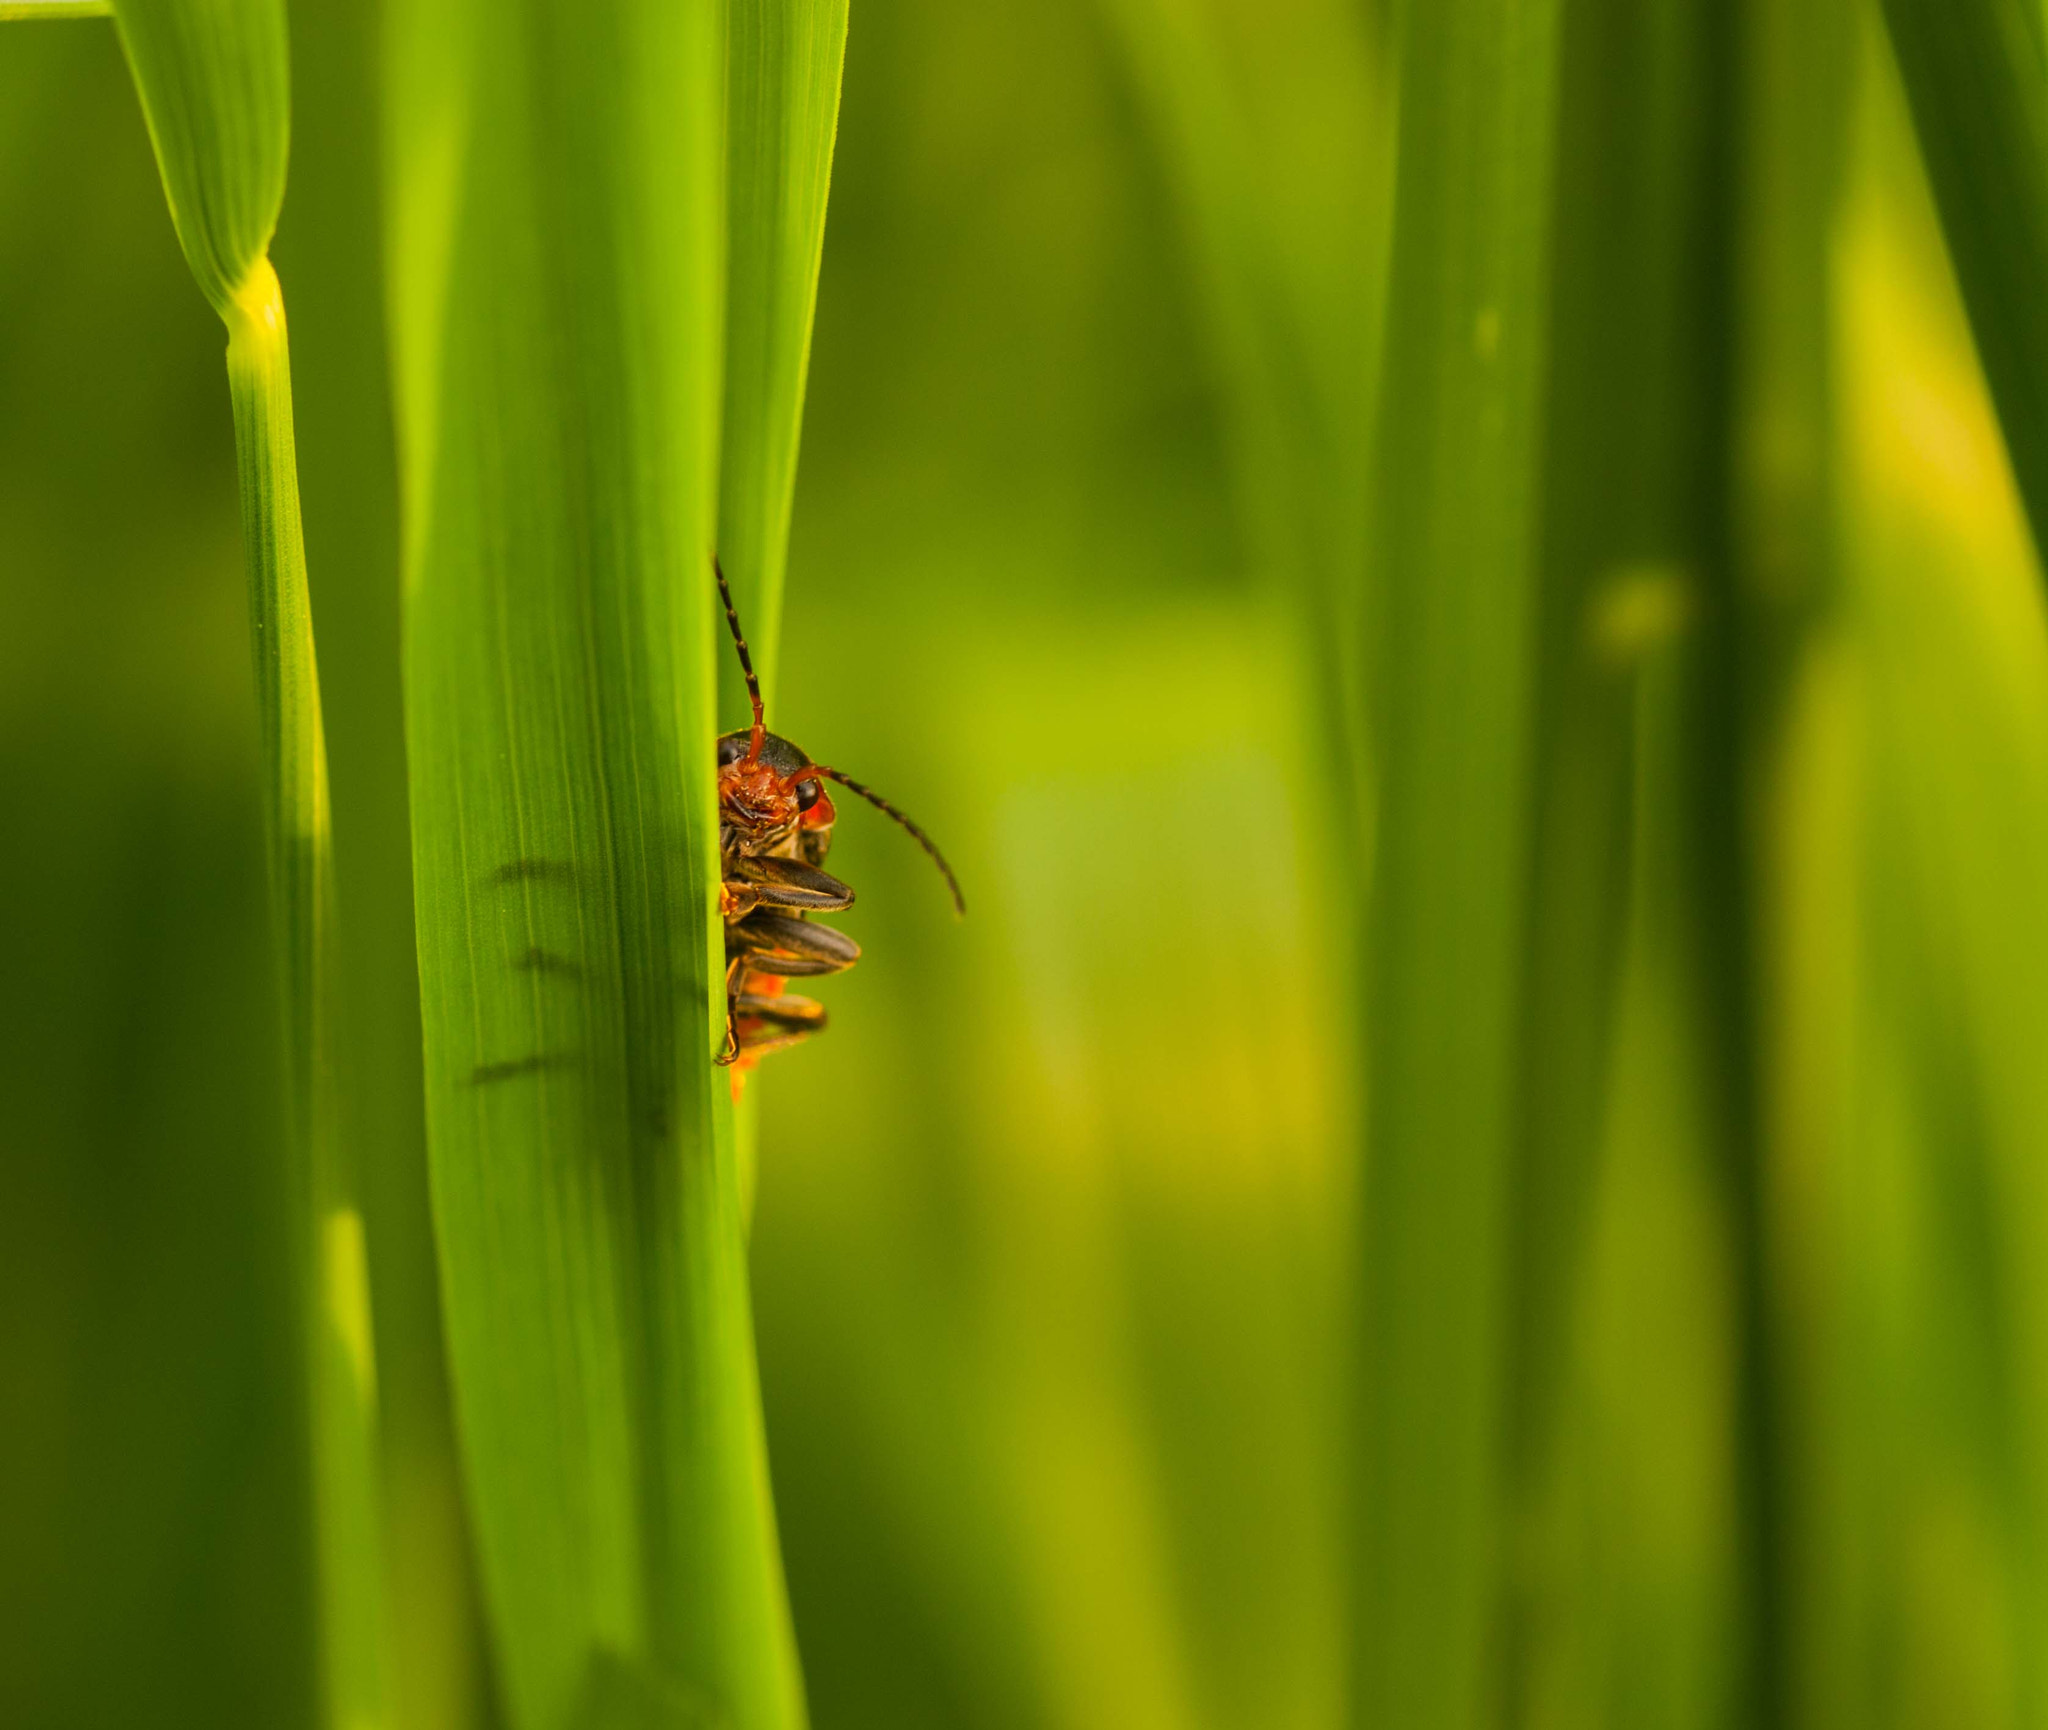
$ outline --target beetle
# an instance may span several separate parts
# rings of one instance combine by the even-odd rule
[[[721,889],[726,961],[726,1035],[718,1063],[739,1066],[734,1079],[765,1055],[811,1037],[826,1027],[826,1011],[816,1000],[786,991],[787,980],[844,972],[859,959],[860,947],[842,931],[810,921],[810,914],[843,910],[854,903],[854,889],[823,869],[838,814],[825,783],[835,783],[875,806],[914,838],[942,873],[959,916],[966,907],[956,876],[936,845],[912,819],[877,793],[834,767],[815,762],[792,741],[766,730],[760,686],[726,577],[714,556],[714,573],[752,708],[752,725],[721,735],[716,742]]]

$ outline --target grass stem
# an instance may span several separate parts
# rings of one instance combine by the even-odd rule
[[[298,1205],[323,1665],[328,1725],[352,1729],[383,1723],[384,1669],[375,1423],[376,1375],[364,1236],[352,1172],[338,1131],[333,1042],[336,943],[327,763],[299,504],[287,332],[280,285],[269,261],[260,259],[230,304],[228,362],[242,503],[285,1050],[288,1133]]]

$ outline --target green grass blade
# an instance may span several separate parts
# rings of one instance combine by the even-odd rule
[[[2048,1109],[2038,1051],[2047,983],[2048,635],[2042,628],[2042,577],[1958,296],[1901,91],[1882,43],[1866,30],[1855,154],[1837,249],[1844,586],[1851,592],[1867,671],[1854,1041],[1874,1074],[1854,1161],[1843,1162],[1845,1266],[1858,1291],[1880,1293],[1841,1352],[1842,1404],[1855,1414],[1827,1458],[1838,1539],[1828,1552],[1833,1724],[1869,1724],[1913,1700],[1923,1722],[1944,1715],[1971,1726],[2035,1721],[2045,1697],[2039,1475],[2044,1443],[2043,1145]],[[1971,1604],[1963,1630],[1942,1623],[1924,1605]],[[1950,440],[1931,455],[1924,431],[1935,414]],[[1940,1523],[1940,1545],[1899,1540]]]
[[[1370,422],[1372,349],[1383,285],[1391,104],[1382,88],[1384,50],[1358,8],[1333,0],[1291,6],[1278,16],[1228,0],[1189,5],[1162,0],[1102,0],[1126,54],[1159,147],[1195,264],[1200,302],[1226,397],[1232,467],[1251,560],[1316,603],[1336,634],[1354,596],[1363,530],[1360,481]],[[1330,684],[1352,670],[1332,667]]]
[[[1537,799],[1527,921],[1519,1164],[1514,1203],[1507,1690],[1535,1720],[1598,1721],[1622,1644],[1637,1674],[1682,1674],[1687,1650],[1712,1650],[1717,1627],[1682,1596],[1619,1625],[1605,1610],[1633,1570],[1673,1566],[1654,1538],[1589,1547],[1558,1511],[1582,1497],[1603,1511],[1624,1505],[1612,1483],[1585,1483],[1586,1436],[1600,1416],[1584,1361],[1588,1286],[1603,1274],[1598,1226],[1615,1193],[1632,1194],[1624,1161],[1604,1159],[1623,1045],[1617,1038],[1631,924],[1639,951],[1657,940],[1630,902],[1644,867],[1634,835],[1669,827],[1636,810],[1635,786],[1647,752],[1636,721],[1676,643],[1694,635],[1702,571],[1719,542],[1725,304],[1726,31],[1712,0],[1588,0],[1567,10],[1560,81],[1551,393],[1546,443],[1544,560],[1534,754]],[[1631,1218],[1632,1242],[1653,1237],[1656,1217]],[[1669,1138],[1652,1154],[1667,1170],[1675,1163]],[[1632,1536],[1643,1523],[1611,1514]]]
[[[2048,61],[2044,61],[2040,13],[2028,0],[1885,0],[1883,9],[1970,322],[2037,544],[2048,541],[2048,322],[2041,317],[2042,296],[2048,289]]]
[[[379,153],[380,18],[358,0],[291,0],[293,132],[289,196],[271,253],[292,288],[292,371],[309,566],[320,575],[313,596],[328,731],[337,880],[347,937],[338,970],[341,1127],[356,1157],[376,1306],[391,1718],[422,1730],[463,1730],[482,1721],[488,1693],[481,1596],[465,1519],[443,1345],[428,1187],[401,665],[397,484],[384,330]]]
[[[69,17],[96,17],[111,16],[113,9],[111,0],[0,0],[0,22]]]
[[[1840,585],[1834,541],[1831,277],[1855,44],[1846,0],[1810,0],[1805,6],[1748,8],[1735,49],[1733,105],[1741,126],[1733,189],[1726,537],[1705,591],[1687,726],[1693,966],[1703,1010],[1704,1131],[1717,1143],[1729,1235],[1736,1399],[1732,1494],[1742,1610],[1744,1720],[1766,1727],[1800,1720],[1829,1651],[1817,1610],[1829,1548],[1819,1524],[1837,1487],[1822,1460],[1830,1429],[1855,1418],[1829,1401],[1823,1366],[1838,1324],[1828,1286],[1835,1249],[1804,1188],[1812,1171],[1853,1158],[1850,1104],[1832,1058],[1854,1002],[1854,931],[1839,886],[1854,874],[1856,837],[1838,806],[1841,740]]]
[[[202,291],[225,320],[250,597],[266,815],[282,989],[289,1150],[302,1206],[300,1243],[326,1714],[334,1726],[382,1723],[384,1684],[374,1359],[365,1245],[350,1163],[338,1129],[332,1054],[335,945],[327,768],[301,523],[284,302],[266,252],[283,195],[288,145],[288,75],[284,15],[278,0],[122,0],[116,21],[146,117],[180,244]]]
[[[1100,0],[1129,61],[1185,231],[1211,354],[1224,393],[1227,453],[1246,554],[1256,575],[1285,584],[1298,608],[1323,724],[1317,730],[1347,843],[1370,849],[1368,747],[1358,695],[1360,589],[1377,337],[1382,322],[1394,115],[1380,21],[1339,0],[1291,6],[1279,15],[1234,1]],[[1355,931],[1366,917],[1356,905],[1345,910]]]
[[[728,62],[728,244],[726,306],[726,364],[718,542],[765,692],[772,698],[799,438],[837,119],[848,0],[732,0]],[[745,716],[745,696],[730,655],[721,655],[722,715]]]
[[[727,187],[726,365],[718,542],[766,702],[774,702],[792,504],[847,29],[847,0],[735,0],[729,9]],[[751,1220],[757,1162],[757,1122],[752,1099],[742,1102],[736,1129],[743,1211]],[[720,726],[735,725],[747,715],[747,698],[735,656],[719,653]]]
[[[1689,0],[1640,7],[1627,0],[1594,0],[1571,11],[1565,28],[1559,149],[1553,359],[1545,471],[1545,538],[1535,759],[1539,793],[1530,896],[1524,1168],[1517,1235],[1524,1247],[1516,1312],[1519,1445],[1540,1450],[1549,1421],[1533,1406],[1562,1392],[1568,1302],[1604,1101],[1627,896],[1637,669],[1687,624],[1702,512],[1703,389],[1693,370],[1704,319],[1700,27]]]
[[[337,1135],[332,1019],[336,960],[328,780],[296,478],[289,361],[282,302],[271,266],[260,260],[231,317],[228,359],[251,590],[273,889],[279,905],[287,1037],[288,1104],[311,1203],[309,1321],[314,1486],[321,1575],[321,1638],[329,1723],[340,1727],[381,1723],[383,1707],[380,1510],[375,1456],[376,1386],[366,1248],[351,1170]]]
[[[804,1720],[768,1495],[727,1075],[711,1065],[723,1032],[712,760],[716,652],[711,575],[721,394],[725,46],[720,9],[642,0],[604,8],[427,0],[388,14],[388,250],[401,448],[408,716],[430,1160],[451,1370],[504,1701],[520,1730],[713,1724],[755,1730]]]
[[[1513,1144],[1533,654],[1558,7],[1489,0],[1411,6],[1402,27],[1400,136],[1371,569],[1377,588],[1375,755],[1381,778],[1370,941],[1368,1151],[1361,1240],[1354,1721],[1429,1729],[1479,1723],[1489,1697],[1504,1403],[1505,1245]]]

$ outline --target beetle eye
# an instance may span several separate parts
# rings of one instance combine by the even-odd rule
[[[822,789],[817,781],[808,779],[798,782],[796,789],[797,804],[800,811],[808,811],[816,804],[821,794]]]
[[[719,767],[726,767],[738,762],[745,752],[745,743],[738,736],[730,736],[720,740],[717,745],[717,762]]]

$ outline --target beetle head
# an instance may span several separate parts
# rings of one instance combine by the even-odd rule
[[[787,739],[761,729],[757,735],[749,728],[722,735],[717,744],[718,786],[722,824],[771,846],[797,827],[808,832],[829,831],[837,815],[821,775],[804,752]]]

